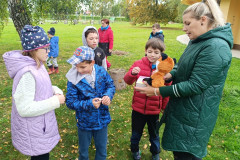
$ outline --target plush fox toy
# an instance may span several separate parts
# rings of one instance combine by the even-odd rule
[[[157,65],[156,69],[157,67],[157,72],[156,72],[151,76],[152,82],[152,86],[156,88],[163,86],[165,82],[163,78],[165,74],[170,72],[173,69],[174,65],[174,60],[168,56],[163,60],[162,61],[163,57],[162,57],[158,60],[156,64]]]

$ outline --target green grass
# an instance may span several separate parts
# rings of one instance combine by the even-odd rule
[[[208,156],[203,160],[235,160],[240,159],[240,98],[239,72],[240,64],[240,59],[233,58],[232,64],[229,72],[223,93],[223,97],[220,106],[219,115],[216,126],[209,142],[208,149]],[[131,159],[130,145],[131,127],[131,103],[133,91],[133,86],[127,86],[126,89],[116,92],[112,103],[110,106],[112,121],[109,125],[109,130],[108,135],[109,139],[108,150],[108,159],[121,160],[126,160]],[[145,44],[151,31],[151,25],[139,26],[132,26],[126,22],[117,22],[110,25],[114,32],[114,50],[119,50],[128,52],[128,54],[123,56],[113,55],[107,59],[112,63],[112,68],[123,68],[126,70],[137,60],[143,57]],[[1,56],[0,61],[0,126],[1,133],[0,136],[0,160],[21,160],[30,158],[21,154],[13,148],[11,141],[10,123],[11,111],[11,95],[12,81],[9,77],[6,71],[3,60]],[[66,93],[66,80],[65,75],[70,68],[66,61],[73,53],[78,46],[82,45],[81,38],[82,30],[86,25],[79,24],[77,25],[68,25],[61,23],[57,24],[47,24],[41,25],[46,31],[51,27],[55,27],[56,33],[60,38],[60,55],[58,59],[60,67],[60,74],[56,75],[51,75],[52,84],[59,86]],[[61,137],[61,141],[57,145],[50,154],[52,159],[68,159],[75,160],[78,156],[78,146],[77,129],[73,111],[68,109],[64,104],[56,112]],[[166,53],[170,56],[179,59],[186,46],[176,41],[177,36],[183,34],[181,23],[180,24],[162,25],[165,35]],[[12,23],[10,21],[3,31],[0,41],[0,55],[8,51],[13,50],[21,49],[19,38]],[[143,136],[140,143],[140,148],[142,151],[142,159],[147,160],[151,158],[151,154],[149,150],[149,145],[147,129],[145,128]],[[167,151],[162,150],[160,157],[164,160],[173,160],[172,153]],[[94,144],[89,149],[90,159],[94,159]],[[164,126],[160,128],[160,135],[161,137]],[[99,24],[94,27],[99,28]]]

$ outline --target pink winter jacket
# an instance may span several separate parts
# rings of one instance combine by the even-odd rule
[[[101,28],[98,29],[99,37],[99,43],[109,43],[109,49],[113,49],[113,40],[114,42],[113,32],[110,26],[109,27],[107,30],[101,30]]]

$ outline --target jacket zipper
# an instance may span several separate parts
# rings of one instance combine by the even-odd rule
[[[146,106],[148,97],[146,95],[145,105],[144,110],[144,115],[146,111]],[[150,67],[151,69],[149,78],[150,76],[151,78],[152,71],[152,67],[150,62]]]

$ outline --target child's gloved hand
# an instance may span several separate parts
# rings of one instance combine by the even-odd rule
[[[102,104],[104,105],[108,105],[106,106],[110,105],[111,101],[109,97],[108,96],[104,96],[103,98],[102,96]]]
[[[97,109],[100,107],[102,100],[101,98],[94,98],[92,101],[94,107]]]

